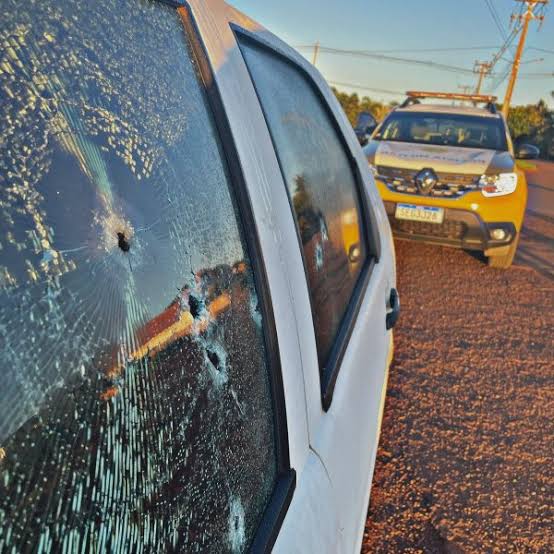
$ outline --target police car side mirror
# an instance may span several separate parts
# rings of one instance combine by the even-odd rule
[[[521,160],[532,159],[538,159],[540,155],[540,150],[536,146],[528,144],[522,144],[517,147],[516,153],[516,158]]]

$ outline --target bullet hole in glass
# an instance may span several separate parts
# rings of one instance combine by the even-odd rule
[[[215,368],[219,371],[221,371],[220,364],[220,359],[217,353],[213,351],[209,350],[207,350],[207,354],[208,358]]]
[[[195,319],[199,318],[202,312],[202,302],[194,296],[190,294],[188,302],[189,303],[190,313],[194,319]]]
[[[124,233],[120,232],[117,233],[118,241],[118,245],[120,249],[124,252],[128,252],[130,249],[130,244],[126,237]]]

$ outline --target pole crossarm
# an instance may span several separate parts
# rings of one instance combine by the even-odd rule
[[[492,67],[492,63],[488,62],[475,61],[474,72],[479,75],[478,81],[475,90],[475,94],[480,94],[485,77],[491,73]]]

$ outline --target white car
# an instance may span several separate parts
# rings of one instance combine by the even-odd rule
[[[392,329],[399,312],[393,245],[387,217],[355,135],[330,88],[315,69],[286,44],[222,1],[159,2],[142,0],[3,0],[0,64],[2,138],[0,162],[0,552],[70,552],[359,552],[365,521],[392,349]]]

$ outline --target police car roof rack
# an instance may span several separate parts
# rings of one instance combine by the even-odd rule
[[[411,105],[418,104],[424,99],[434,99],[455,100],[473,103],[475,105],[479,103],[485,104],[486,108],[490,113],[495,114],[497,113],[496,103],[497,97],[492,95],[466,94],[422,91],[408,91],[406,100],[401,104],[400,108],[405,108]]]
[[[405,108],[409,106],[419,104],[421,103],[419,99],[410,97],[408,97],[400,106],[401,108]]]

